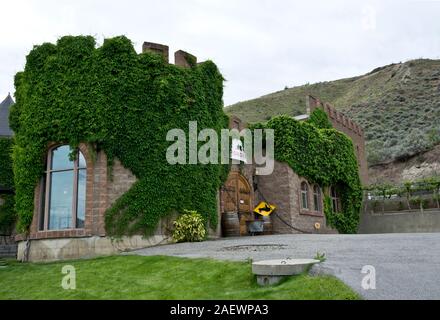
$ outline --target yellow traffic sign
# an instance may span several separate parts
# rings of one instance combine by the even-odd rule
[[[263,216],[269,216],[276,208],[276,206],[272,205],[269,204],[265,202],[261,202],[254,210],[254,212]]]

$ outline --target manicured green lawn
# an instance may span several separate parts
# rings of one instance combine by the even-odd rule
[[[251,264],[244,262],[223,262],[206,259],[188,259],[158,256],[154,257],[128,256],[116,256],[87,260],[82,260],[42,264],[29,263],[25,264],[9,261],[7,268],[0,268],[0,299],[188,299],[359,299],[358,295],[337,279],[332,277],[313,277],[306,275],[293,277],[276,286],[263,288],[258,286],[255,279],[251,273]],[[64,290],[61,286],[62,279],[65,275],[61,271],[64,265],[73,265],[76,270],[76,290]]]

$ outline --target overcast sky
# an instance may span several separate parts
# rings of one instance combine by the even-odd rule
[[[193,53],[200,61],[211,59],[217,64],[226,79],[224,100],[226,105],[253,98],[292,86],[358,75],[371,71],[375,67],[416,58],[440,58],[440,0],[392,1],[336,1],[216,0],[162,0],[158,1],[72,0],[12,0],[0,2],[0,101],[9,92],[14,93],[13,80],[14,74],[24,68],[26,55],[34,45],[46,42],[54,42],[63,35],[89,34],[95,36],[100,44],[106,38],[124,34],[133,41],[136,49],[140,53],[143,40],[169,45],[172,53],[180,49]]]

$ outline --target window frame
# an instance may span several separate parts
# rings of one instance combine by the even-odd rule
[[[301,209],[304,210],[309,210],[309,186],[307,182],[306,181],[302,181],[300,185],[300,192],[301,198],[300,196],[301,202]],[[306,206],[304,206],[304,199],[306,202]],[[303,190],[303,186],[305,186],[306,190]]]
[[[332,205],[332,209],[334,213],[339,213],[340,211],[340,199],[339,195],[335,186],[331,186],[330,191],[330,196]]]
[[[322,191],[320,186],[316,184],[313,187],[313,199],[314,211],[317,212],[321,213],[322,211]]]
[[[44,196],[41,198],[42,202],[40,207],[43,214],[43,222],[39,224],[44,228],[39,230],[40,232],[49,231],[84,230],[86,225],[80,228],[77,227],[78,207],[78,183],[80,170],[84,170],[87,174],[87,163],[84,155],[78,147],[77,151],[76,158],[73,162],[73,168],[65,169],[52,169],[53,155],[54,151],[59,148],[65,146],[70,146],[66,144],[60,144],[51,147],[48,151],[47,156],[46,167],[41,185],[44,190]],[[61,229],[50,229],[50,211],[49,213],[51,196],[52,178],[52,173],[63,172],[68,172],[73,170],[73,184],[72,207],[71,225],[69,228]],[[86,166],[80,166],[80,154],[83,158]],[[85,187],[87,190],[87,182]]]

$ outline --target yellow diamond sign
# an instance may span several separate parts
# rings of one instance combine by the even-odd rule
[[[263,216],[269,216],[276,208],[276,207],[265,202],[261,202],[254,210],[254,212]]]

